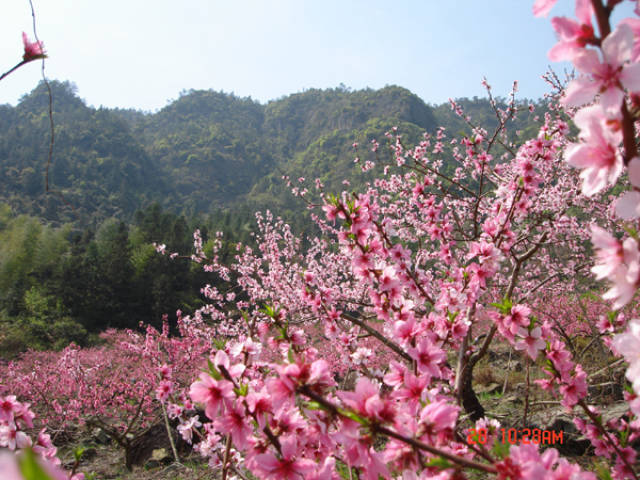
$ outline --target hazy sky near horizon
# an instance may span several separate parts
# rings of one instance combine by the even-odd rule
[[[534,18],[531,12],[533,0],[399,0],[395,2],[374,0],[170,0],[33,0],[39,37],[47,50],[46,73],[50,79],[69,80],[77,85],[79,96],[90,105],[155,111],[179,96],[181,90],[206,89],[229,92],[264,102],[311,88],[331,88],[342,84],[354,89],[398,85],[408,88],[429,103],[441,103],[456,97],[486,96],[480,82],[485,75],[496,96],[507,96],[514,80],[519,82],[519,98],[540,98],[548,89],[541,77],[550,64],[546,53],[556,41],[549,19]],[[22,59],[22,30],[33,38],[29,0],[11,0],[3,5],[0,21],[0,72],[6,71]],[[19,69],[0,83],[0,103],[16,103],[21,96],[31,91],[40,80],[40,62],[34,62]],[[573,1],[560,0],[551,14],[573,16]],[[554,69],[561,74],[567,65],[554,64]],[[625,1],[623,11],[630,12],[633,4]]]

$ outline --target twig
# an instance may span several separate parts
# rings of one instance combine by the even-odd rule
[[[167,413],[163,402],[160,402],[161,404],[163,416],[164,421],[167,433],[174,458],[176,464],[180,464],[180,460],[178,454],[171,430],[171,428],[168,419]]]
[[[49,184],[49,177],[50,167],[52,163],[52,159],[55,140],[53,113],[53,97],[50,85],[45,72],[45,62],[46,56],[42,56],[41,73],[43,82],[47,89],[48,97],[49,138],[49,142],[46,169],[45,172],[45,193],[50,193],[58,196],[63,203],[75,212],[73,205],[66,200],[62,192],[51,188]],[[35,40],[38,44],[41,44],[37,32],[35,10],[33,6],[32,0],[28,0],[31,10],[33,29]]]
[[[2,80],[9,75],[19,68],[33,60],[33,59],[29,58],[31,59],[21,61],[9,70],[1,75],[0,76],[0,81]]]
[[[525,399],[523,417],[523,421],[522,423],[525,427],[527,424],[527,419],[529,408],[529,404],[530,382],[530,366],[531,362],[529,357],[527,355],[526,360],[526,382]]]
[[[230,451],[232,443],[231,434],[227,434],[226,444],[225,449],[223,460],[222,469],[222,480],[226,480],[227,478],[229,466],[229,461]]]
[[[404,359],[409,362],[413,361],[412,357],[407,353],[399,346],[376,330],[368,325],[357,318],[345,313],[343,313],[340,317],[358,326],[377,339],[392,350],[399,355]]]
[[[595,372],[588,375],[587,380],[591,380],[593,378],[615,366],[616,366],[624,362],[626,360],[623,358],[621,358],[604,367]]]
[[[509,354],[509,356],[507,364],[505,377],[502,390],[502,395],[504,395],[506,391],[508,381],[509,377],[509,372],[511,368],[511,362],[513,347],[510,347]]]

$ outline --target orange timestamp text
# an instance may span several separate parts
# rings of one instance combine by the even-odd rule
[[[512,428],[508,429],[502,428],[497,431],[497,440],[504,444],[533,444],[554,445],[563,443],[563,431],[547,430],[536,428],[524,428],[520,429]],[[487,429],[483,428],[476,429],[471,427],[467,436],[467,443],[471,445],[479,444],[483,445],[487,442],[488,436]]]

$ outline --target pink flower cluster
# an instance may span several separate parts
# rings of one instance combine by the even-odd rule
[[[599,335],[631,364],[626,374],[634,389],[627,397],[636,416],[640,406],[640,321],[604,314],[602,305],[584,305],[574,292],[585,285],[592,254],[585,240],[591,237],[597,259],[591,273],[614,284],[604,296],[617,309],[630,305],[640,280],[640,253],[633,224],[627,224],[628,235],[610,233],[600,225],[615,225],[608,202],[595,202],[628,171],[631,188],[615,205],[621,220],[634,221],[640,216],[640,166],[635,137],[640,80],[638,22],[624,21],[612,30],[607,22],[618,1],[576,0],[576,19],[558,18],[551,20],[560,40],[549,56],[573,62],[580,73],[542,115],[515,101],[515,88],[503,106],[493,98],[489,84],[484,81],[498,123],[494,131],[475,125],[459,103],[451,102],[452,108],[470,127],[462,138],[450,138],[444,129],[423,136],[415,146],[407,146],[396,128],[386,133],[386,142],[370,141],[375,162],[357,158],[364,172],[383,165],[382,173],[361,192],[326,193],[321,181],[314,182],[319,201],[312,204],[304,178],[287,182],[293,193],[306,201],[321,234],[306,247],[291,228],[268,212],[256,215],[258,227],[252,246],[238,244],[235,259],[227,265],[220,260],[221,233],[209,242],[213,254],[208,259],[200,231],[194,232],[194,255],[169,254],[176,261],[189,258],[217,279],[200,290],[208,304],[187,316],[178,311],[180,336],[170,338],[166,324],[162,331],[111,333],[112,346],[90,351],[70,347],[60,354],[30,354],[5,372],[26,399],[44,392],[48,421],[59,424],[96,419],[123,443],[161,413],[179,421],[178,433],[227,477],[232,473],[264,479],[336,480],[341,469],[362,479],[462,479],[467,469],[511,480],[596,478],[549,449],[541,453],[533,444],[499,448],[495,422],[486,419],[473,391],[473,368],[498,337],[532,360],[546,359],[546,376],[537,383],[554,394],[569,411],[584,414],[574,421],[610,468],[616,480],[635,476],[636,453],[628,445],[640,436],[640,422],[634,416],[606,421],[588,403],[588,374],[572,354],[568,341],[576,331]],[[465,416],[489,429],[491,444],[482,449],[464,441]],[[523,139],[509,130],[514,118],[533,114],[540,127],[535,138]],[[536,0],[533,11],[540,16],[549,13],[556,1]],[[569,142],[570,131],[563,108],[571,111],[579,136]],[[4,429],[3,442],[25,443],[25,439]],[[158,253],[167,254],[166,246],[158,244]]]
[[[57,455],[57,451],[45,429],[40,430],[34,442],[24,429],[32,429],[35,416],[28,403],[19,402],[14,394],[0,397],[0,447],[6,448],[19,454],[21,450],[29,450],[37,455],[36,460],[52,480],[84,480],[84,474],[80,473],[76,474],[64,472],[59,467],[61,462]],[[4,480],[24,480],[19,468],[16,456],[9,453],[0,452],[0,471]]]
[[[618,199],[615,206],[618,217],[628,221],[640,218],[640,159],[637,155],[634,121],[630,113],[640,90],[640,66],[638,53],[640,48],[640,24],[638,19],[628,19],[619,23],[612,32],[609,23],[611,11],[618,2],[606,6],[586,0],[576,0],[576,21],[562,17],[553,18],[552,24],[558,35],[559,41],[549,53],[551,60],[570,60],[581,74],[569,84],[561,101],[568,107],[578,107],[589,104],[576,112],[573,117],[576,126],[580,129],[579,142],[571,144],[565,152],[568,164],[581,169],[583,195],[593,196],[616,184],[626,164],[632,189]],[[640,284],[638,244],[633,237],[628,237],[621,246],[616,238],[599,228],[594,226],[592,240],[599,250],[597,258],[610,260],[609,264],[601,263],[594,268],[597,278],[608,278],[614,285],[604,297],[613,300],[615,310],[629,302]],[[535,15],[547,15],[555,2],[538,0],[534,5]],[[595,15],[600,32],[599,38],[591,21]]]
[[[439,172],[444,153],[446,136],[443,130],[411,149],[405,148],[396,132],[389,134],[394,165],[418,169],[404,175],[387,173],[362,194],[324,195],[324,218],[315,218],[325,237],[310,240],[311,248],[303,253],[298,239],[282,221],[258,214],[257,249],[239,246],[235,264],[221,265],[215,251],[213,260],[195,253],[205,269],[227,280],[233,296],[221,285],[202,289],[210,304],[184,320],[191,334],[225,343],[209,358],[209,368],[189,387],[189,401],[205,411],[205,422],[168,393],[168,413],[181,419],[181,434],[223,471],[243,467],[259,478],[335,478],[339,462],[358,471],[360,478],[453,478],[456,470],[430,465],[442,457],[453,464],[499,474],[499,465],[510,462],[524,472],[541,459],[530,452],[528,458],[494,458],[490,463],[478,462],[478,454],[456,436],[460,415],[458,372],[475,352],[469,342],[470,330],[499,333],[534,359],[547,348],[545,340],[553,337],[550,326],[533,315],[534,300],[512,306],[509,297],[523,297],[550,282],[543,277],[551,270],[572,279],[572,266],[584,257],[584,229],[560,209],[580,189],[577,180],[557,180],[558,174],[570,172],[559,157],[568,125],[558,116],[546,115],[538,138],[525,142],[513,159],[492,160],[491,134],[474,126],[474,136],[454,145],[454,159],[462,166],[450,177]],[[564,347],[559,340],[549,352],[559,352],[556,386],[569,405],[576,405],[587,391],[582,367],[560,357]],[[568,245],[576,260],[558,262],[545,243]],[[580,475],[579,467],[549,459],[547,471]],[[446,352],[458,349],[458,365],[452,366]],[[493,197],[483,196],[483,185],[492,185]],[[506,110],[498,114],[506,123],[514,111]],[[467,194],[442,195],[444,187]],[[196,235],[196,252],[201,251],[202,240]],[[588,202],[578,202],[588,211]]]

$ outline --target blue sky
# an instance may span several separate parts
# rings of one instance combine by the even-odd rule
[[[546,53],[556,40],[549,19],[535,19],[531,13],[532,0],[273,0],[108,0],[33,0],[36,9],[38,33],[50,56],[45,67],[49,78],[75,82],[79,94],[89,105],[157,110],[186,89],[215,89],[264,102],[306,89],[335,87],[341,84],[356,89],[394,84],[408,88],[429,103],[444,103],[449,97],[484,96],[481,80],[486,76],[496,95],[507,96],[514,79],[519,81],[519,97],[538,98],[548,89],[540,77],[550,65]],[[0,71],[6,71],[19,61],[22,54],[21,31],[32,35],[29,0],[12,0],[3,4],[0,17]],[[0,103],[14,103],[37,84],[40,77],[40,63],[30,63],[0,83]],[[572,15],[572,1],[560,0],[552,15]],[[556,71],[562,72],[566,65],[555,65]]]

